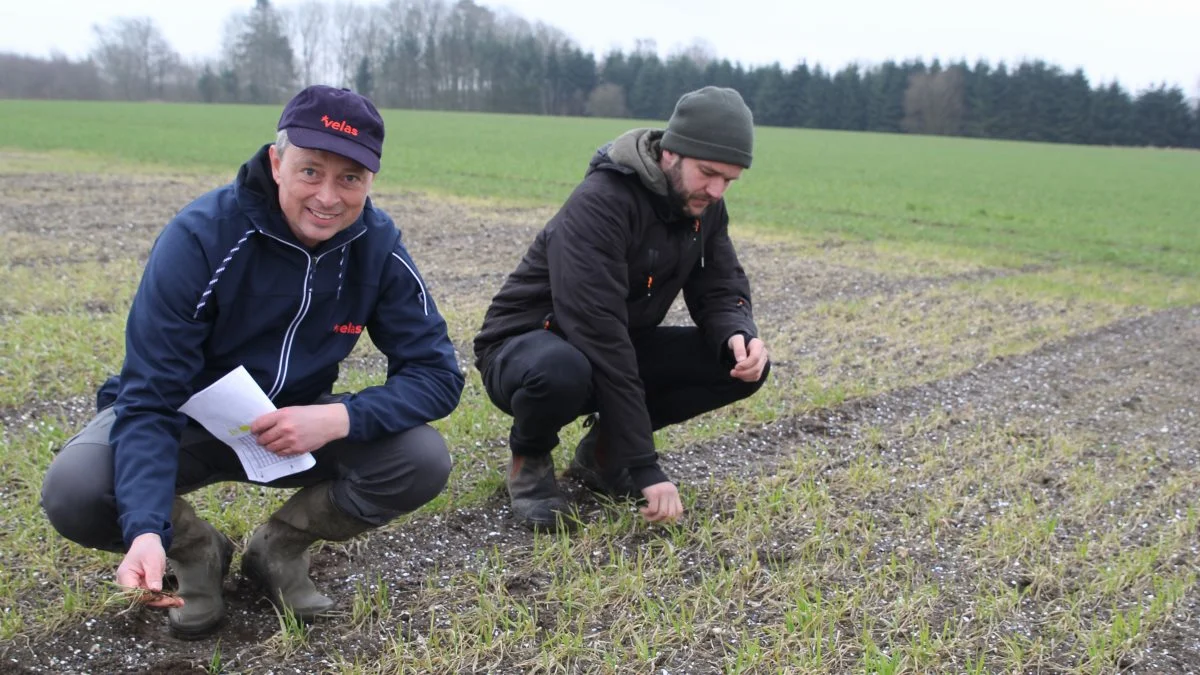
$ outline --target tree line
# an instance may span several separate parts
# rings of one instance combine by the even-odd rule
[[[556,28],[477,5],[473,0],[393,0],[380,4],[314,0],[283,8],[258,0],[252,9],[228,17],[218,57],[195,64],[181,59],[150,18],[118,18],[94,28],[95,43],[88,57],[79,61],[0,54],[0,97],[282,103],[303,85],[320,82],[350,87],[371,97],[382,107],[666,119],[680,94],[706,85],[731,86],[744,95],[759,125],[930,134],[1084,144],[1200,147],[1200,107],[1189,102],[1178,86],[1161,85],[1133,94],[1115,82],[1093,86],[1081,70],[1069,72],[1040,60],[1001,64],[909,60],[866,66],[851,64],[835,71],[803,62],[787,70],[778,63],[750,68],[717,56],[709,44],[700,43],[662,59],[652,41],[640,41],[630,53],[615,50],[598,59]]]

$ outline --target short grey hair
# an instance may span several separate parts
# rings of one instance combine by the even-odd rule
[[[277,136],[274,145],[277,156],[281,159],[284,155],[285,151],[291,144],[288,137],[287,129],[281,129],[277,132]]]

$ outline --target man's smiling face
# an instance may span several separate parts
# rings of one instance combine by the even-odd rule
[[[279,203],[286,221],[296,238],[307,247],[312,248],[329,239],[355,222],[362,212],[375,175],[358,163],[334,153],[288,145],[280,158],[274,145],[269,150],[272,172],[278,187]]]

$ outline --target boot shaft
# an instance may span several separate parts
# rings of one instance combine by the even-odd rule
[[[267,524],[275,523],[284,525],[297,532],[293,537],[300,538],[302,534],[309,539],[308,545],[317,540],[344,541],[375,527],[374,525],[350,516],[334,505],[331,496],[331,483],[325,482],[304,488],[298,491],[278,510],[271,517]]]

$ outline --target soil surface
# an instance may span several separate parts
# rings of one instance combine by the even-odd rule
[[[763,425],[748,425],[714,440],[673,449],[665,455],[665,467],[677,480],[702,482],[710,477],[753,476],[789,459],[798,447],[819,447],[830,454],[830,467],[863,452],[860,440],[871,429],[888,429],[940,410],[954,419],[982,422],[1032,421],[1046,429],[1082,429],[1102,447],[1152,439],[1168,466],[1196,467],[1200,455],[1195,439],[1200,435],[1200,306],[1134,315],[1017,356],[994,359],[946,379],[893,391]],[[169,638],[163,614],[145,610],[114,612],[0,646],[0,673],[203,673],[217,647],[238,672],[317,672],[324,652],[369,658],[401,625],[380,628],[376,634],[348,633],[335,620],[316,623],[304,655],[281,661],[263,645],[280,629],[273,609],[235,572],[227,580],[228,619],[217,637],[193,643]],[[56,254],[35,252],[14,264],[106,260],[124,250],[146,251],[162,223],[190,199],[219,181],[178,178],[37,175],[4,175],[0,196],[0,227],[7,233],[74,242]],[[512,522],[502,493],[476,508],[423,516],[380,530],[347,546],[325,546],[313,554],[313,573],[320,587],[345,605],[368,569],[383,576],[399,608],[418,593],[431,569],[444,577],[476,564],[493,547],[515,551],[532,547],[532,534]],[[376,199],[394,216],[438,303],[485,304],[552,210],[491,209],[433,201],[414,193],[389,193]],[[755,284],[757,318],[767,332],[815,302],[914,292],[962,281],[962,275],[898,276],[828,263],[818,251],[803,253],[765,241],[740,243],[739,252]],[[1186,596],[1168,624],[1156,631],[1129,668],[1138,672],[1185,672],[1200,665],[1200,597]],[[69,401],[41,402],[0,412],[4,424],[10,428],[52,413],[82,424],[92,412],[89,397]],[[585,514],[600,507],[587,491],[567,482]],[[800,355],[776,352],[776,377],[788,378],[788,364]],[[452,335],[465,361],[469,358],[471,334]],[[912,460],[885,450],[874,460],[885,463]],[[400,621],[429,622],[415,614],[400,613]],[[979,270],[967,275],[1002,275],[1002,270]]]

